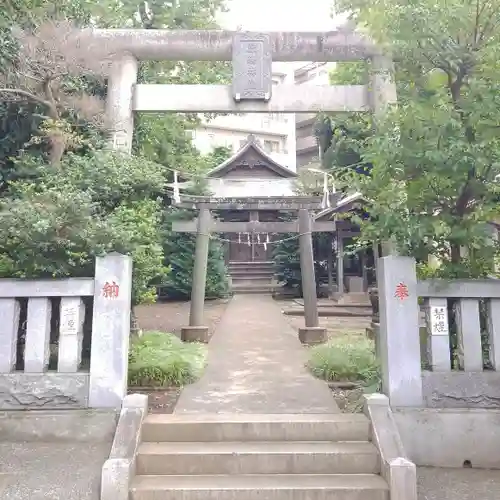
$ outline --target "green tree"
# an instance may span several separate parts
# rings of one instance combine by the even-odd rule
[[[355,17],[378,43],[387,45],[396,60],[396,77],[399,103],[376,128],[370,126],[362,137],[343,137],[344,143],[359,153],[362,162],[373,166],[369,176],[350,173],[349,183],[361,190],[370,201],[371,220],[361,222],[364,239],[394,239],[402,253],[414,255],[423,261],[431,254],[439,257],[443,263],[440,272],[449,276],[466,275],[484,275],[491,268],[492,254],[496,249],[485,224],[497,214],[498,188],[497,177],[500,173],[498,126],[500,119],[499,68],[496,61],[500,40],[500,12],[493,3],[487,0],[440,2],[403,2],[399,0],[341,0],[340,7],[354,12]]]
[[[2,204],[0,212],[0,230],[2,234],[0,245],[0,273],[2,277],[57,277],[93,275],[95,257],[111,251],[130,254],[134,260],[133,277],[133,303],[149,300],[155,295],[150,285],[155,278],[161,280],[166,273],[163,258],[161,231],[162,207],[156,197],[164,179],[162,166],[144,159],[108,152],[98,152],[86,157],[69,154],[62,160],[61,168],[46,164],[33,157],[22,158],[19,162],[25,162],[24,168],[35,170],[38,174],[34,180],[25,180],[14,183]]]
[[[227,160],[234,154],[231,148],[223,146],[219,146],[214,148],[212,152],[205,156],[205,160],[207,161],[207,169],[209,170],[215,168],[220,165]]]
[[[142,0],[107,0],[94,4],[92,13],[99,26],[120,28],[124,26],[145,29],[217,29],[216,16],[224,7],[224,0],[181,0],[174,2],[162,0],[153,0],[147,3]],[[195,174],[206,169],[206,164],[192,143],[190,132],[200,124],[200,117],[195,114],[163,113],[158,114],[136,114],[133,153],[142,155],[171,169]],[[228,64],[223,62],[175,61],[149,61],[140,63],[139,82],[151,84],[196,84],[229,83],[230,68]],[[173,180],[170,172],[169,179]]]
[[[296,289],[299,296],[302,296],[302,285],[301,278],[300,257],[298,239],[292,234],[280,234],[280,242],[274,245],[273,254],[273,259],[276,278],[285,288],[292,289]]]
[[[193,219],[193,213],[171,207],[167,212],[165,219],[165,231],[164,250],[166,258],[165,264],[169,266],[170,272],[164,283],[163,292],[168,298],[185,300],[190,298],[191,294],[196,242],[196,234],[172,232],[172,222],[176,220],[189,220]],[[227,295],[229,289],[228,274],[224,259],[224,254],[221,242],[214,235],[210,242],[208,259],[205,297],[210,298],[218,298]]]
[[[0,194],[4,194],[0,215],[0,224],[5,237],[0,249],[1,276],[71,276],[91,273],[95,256],[112,250],[131,254],[134,260],[134,304],[152,298],[151,284],[161,282],[167,268],[162,252],[168,232],[164,232],[164,187],[172,178],[172,171],[197,174],[212,168],[220,155],[202,156],[192,145],[190,131],[199,124],[199,116],[170,114],[137,116],[134,136],[133,157],[127,157],[102,151],[105,118],[100,105],[105,93],[106,46],[90,50],[86,43],[83,55],[75,44],[73,28],[84,25],[92,18],[93,25],[101,27],[133,27],[151,29],[187,29],[216,28],[215,17],[222,4],[220,0],[183,0],[174,3],[156,0],[148,3],[136,0],[95,2],[77,0],[51,5],[43,0],[16,0],[8,23],[0,25],[0,61],[8,63],[0,67],[0,93]],[[143,83],[215,83],[226,81],[229,66],[224,63],[147,62],[141,64],[139,80]],[[211,259],[208,289],[219,295],[227,284],[227,275],[221,257],[220,245],[215,240],[211,246]],[[185,250],[185,242],[177,241],[177,250]],[[46,20],[63,18],[64,22]]]

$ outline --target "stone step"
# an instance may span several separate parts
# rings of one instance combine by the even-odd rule
[[[141,443],[137,459],[137,475],[175,475],[190,474],[194,475],[261,474],[357,474],[380,473],[380,467],[378,451],[372,443],[366,442],[243,442],[225,442],[215,443],[192,442],[182,443]]]
[[[350,304],[361,305],[371,307],[370,299],[368,293],[362,292],[350,292],[343,294],[338,294],[337,301],[338,305],[346,305]]]
[[[272,285],[272,275],[265,275],[261,276],[248,273],[247,275],[243,276],[231,276],[233,285],[257,284],[264,285]]]
[[[195,476],[191,475],[177,476],[136,476],[133,480],[130,492],[131,500],[318,500],[389,500],[388,486],[380,476],[368,474],[324,475],[229,475]]]
[[[236,266],[234,267],[241,266],[249,265],[253,266],[258,265],[262,265],[273,266],[275,262],[271,261],[260,261],[256,260],[258,261],[230,261],[229,264],[231,266]]]
[[[230,273],[233,280],[242,278],[244,279],[249,276],[253,277],[258,278],[272,279],[273,275],[273,271],[257,270],[238,270]]]
[[[228,267],[230,271],[247,270],[251,270],[274,271],[274,262],[238,262],[236,263],[229,263]]]
[[[347,317],[368,318],[368,319],[372,317],[372,312],[371,308],[355,307],[344,308],[344,307],[334,305],[330,307],[318,307],[318,315],[321,317]],[[297,307],[295,308],[288,308],[283,310],[283,314],[290,316],[304,316],[304,307]]]
[[[270,276],[274,276],[274,269],[256,268],[241,267],[236,269],[230,268],[228,273],[232,276],[243,276],[249,274],[255,275]]]
[[[251,283],[232,283],[232,289],[233,293],[244,294],[272,294],[276,286],[270,282],[269,284],[259,283],[255,284]]]
[[[146,417],[142,430],[142,442],[225,442],[273,441],[370,441],[370,427],[368,419],[363,414],[340,414],[299,414],[289,415],[283,414],[275,415],[217,414],[181,415],[151,414]]]

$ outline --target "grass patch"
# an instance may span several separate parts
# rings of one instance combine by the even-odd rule
[[[329,382],[340,381],[344,381],[359,382],[366,386],[378,384],[380,378],[379,365],[375,355],[374,342],[366,338],[358,338],[354,341],[346,337],[333,339],[327,343],[310,348],[310,354],[307,366],[314,376]]]
[[[129,357],[129,366],[128,373],[129,385],[162,387],[181,386],[194,382],[200,377],[205,367],[207,350],[205,345],[193,343],[184,343],[173,334],[153,331],[145,332],[141,337],[132,339]]]

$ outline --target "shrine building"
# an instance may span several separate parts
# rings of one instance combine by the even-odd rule
[[[270,198],[282,200],[283,205],[280,209],[264,210],[217,210],[217,219],[227,222],[250,223],[251,231],[219,233],[225,244],[225,258],[231,275],[234,292],[247,292],[264,293],[272,291],[276,286],[273,282],[273,251],[276,246],[271,243],[282,238],[286,235],[270,231],[260,232],[261,223],[271,223],[289,220],[286,204],[287,200],[297,200],[296,185],[299,176],[290,169],[278,163],[267,154],[253,135],[249,135],[245,144],[232,156],[207,174],[208,188],[212,197],[216,199],[235,199]],[[330,295],[338,293],[340,289],[345,292],[364,293],[373,283],[374,277],[368,266],[373,266],[373,256],[371,252],[362,252],[358,255],[345,254],[344,250],[350,241],[359,234],[359,229],[343,217],[327,230],[330,243],[326,251],[315,250],[315,257],[324,268],[324,281],[322,285]],[[316,222],[326,225],[336,220],[337,214],[356,209],[361,201],[358,196],[344,197],[340,194],[329,195],[332,207],[315,213]],[[337,278],[337,268],[342,272]],[[269,228],[273,225],[265,224]]]

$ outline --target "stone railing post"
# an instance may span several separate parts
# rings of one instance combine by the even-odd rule
[[[419,311],[417,289],[416,267],[414,258],[390,255],[379,259],[378,277],[379,281],[380,327],[379,343],[377,349],[381,363],[383,391],[389,398],[391,406],[395,407],[408,406],[423,406],[419,326]]]
[[[114,253],[96,259],[94,303],[93,312],[91,350],[89,400],[89,407],[96,408],[120,408],[127,389],[128,354],[129,348],[131,301],[132,278],[132,260],[129,256]]]

